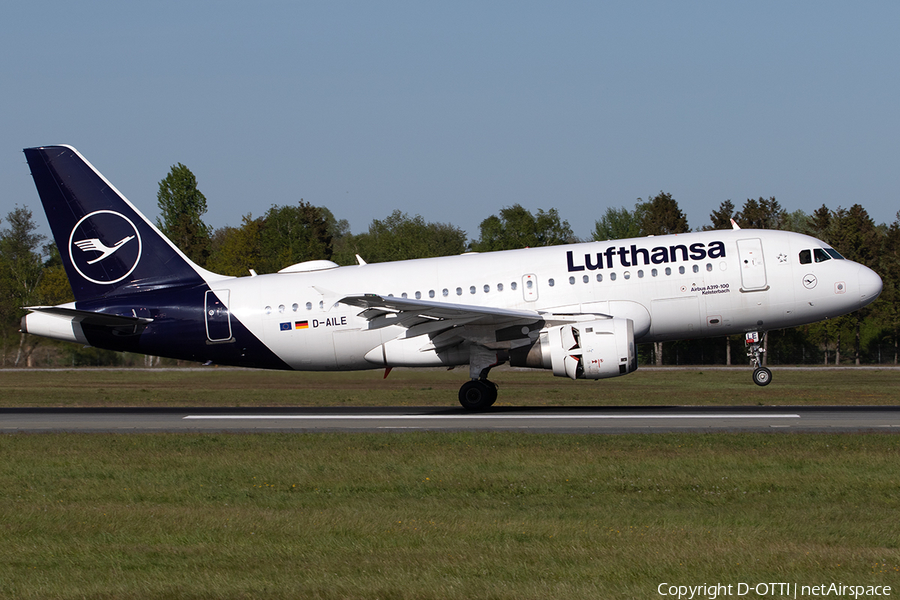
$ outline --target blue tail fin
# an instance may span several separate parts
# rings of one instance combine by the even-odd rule
[[[152,289],[201,284],[216,276],[195,265],[179,250],[95,169],[92,165],[70,146],[48,146],[24,150],[33,177],[77,302],[87,300]]]

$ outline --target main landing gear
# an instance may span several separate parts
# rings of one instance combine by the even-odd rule
[[[474,411],[485,410],[493,405],[497,399],[498,393],[497,385],[487,379],[491,368],[501,363],[503,359],[496,351],[492,351],[481,346],[473,345],[470,351],[470,380],[462,385],[459,392],[459,402],[465,409]]]
[[[758,332],[750,332],[746,334],[745,342],[748,348],[748,355],[751,365],[754,369],[752,377],[755,384],[759,386],[766,386],[772,381],[772,373],[768,368],[762,365],[762,356],[765,350],[762,346],[765,336],[764,332],[761,337]]]
[[[483,410],[488,408],[493,405],[497,398],[498,394],[498,389],[496,384],[486,379],[477,379],[468,381],[461,386],[459,393],[459,400],[462,406],[469,410]]]

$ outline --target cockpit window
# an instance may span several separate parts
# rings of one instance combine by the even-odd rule
[[[844,257],[840,255],[837,251],[831,248],[815,248],[811,250],[804,250],[800,251],[799,256],[800,264],[808,264],[812,263],[814,258],[815,262],[818,263],[824,262],[833,259],[844,260]]]
[[[814,254],[815,262],[818,263],[824,262],[832,258],[824,249],[818,248],[813,249]]]

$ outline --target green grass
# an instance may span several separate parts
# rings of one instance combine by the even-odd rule
[[[85,369],[50,371],[0,370],[0,407],[161,406],[457,406],[457,391],[468,376],[466,368],[449,371],[438,369],[417,370],[397,369],[385,380],[382,371],[314,373],[219,369],[162,371]],[[554,377],[550,373],[495,369],[490,378],[501,386],[497,406],[609,406],[688,405],[900,405],[900,369],[864,370],[851,369],[794,371],[774,368],[774,383],[762,389],[751,383],[750,370],[705,370],[701,367],[684,370],[640,370],[625,377],[596,381],[575,381]]]
[[[784,581],[808,585],[833,582],[900,587],[900,437],[893,435],[689,434],[599,436],[450,433],[393,433],[389,434],[127,435],[0,435],[0,598],[636,598],[654,598],[659,583],[688,584]],[[465,371],[397,370],[385,381],[379,372],[316,374],[211,369],[207,371],[0,371],[0,406],[264,406],[419,405],[452,406]],[[776,371],[775,383],[763,389],[751,384],[748,371],[642,371],[602,382],[574,382],[539,373],[496,370],[502,403],[529,406],[597,405],[898,404],[898,370]]]
[[[900,586],[900,437],[888,435],[729,435],[580,436],[410,433],[406,434],[232,435],[0,435],[0,598],[654,598],[659,583],[782,582]]]

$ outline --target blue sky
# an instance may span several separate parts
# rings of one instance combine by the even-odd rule
[[[579,237],[587,237],[607,207],[627,207],[662,190],[673,194],[695,229],[727,198],[740,207],[747,198],[775,196],[788,211],[862,204],[877,222],[891,223],[900,207],[900,150],[899,3],[765,2],[449,2],[62,2],[53,0],[5,5],[0,20],[0,178],[0,218],[17,205],[29,205],[44,232],[48,230],[21,148],[62,142],[75,146],[146,214],[155,220],[158,183],[177,161],[186,164],[196,175],[210,206],[205,220],[214,227],[239,224],[242,215],[301,200],[328,207],[357,234],[396,209],[460,227],[475,239],[481,220],[516,202],[531,210],[557,208]]]

